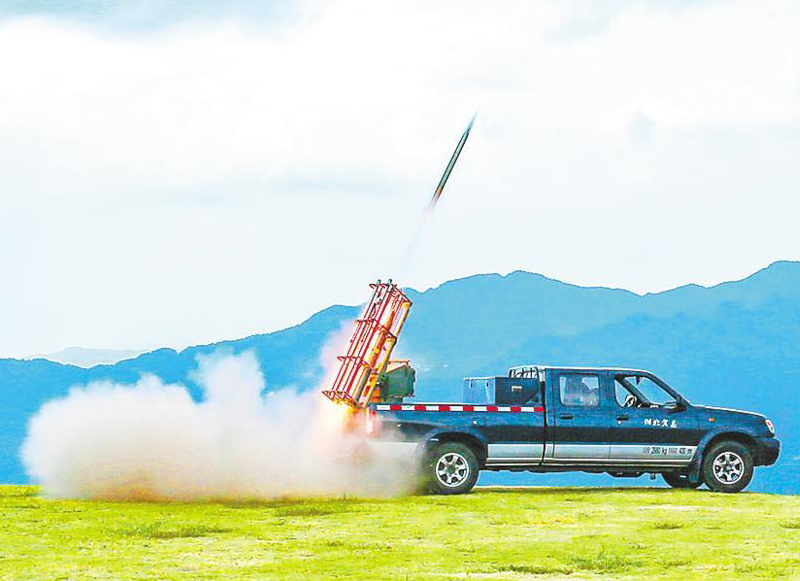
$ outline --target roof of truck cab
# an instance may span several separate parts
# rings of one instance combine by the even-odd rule
[[[554,370],[577,371],[606,371],[653,374],[652,372],[647,370],[641,369],[617,367],[593,367],[563,366],[555,366],[535,364],[528,365],[518,365],[510,367],[509,370],[536,368],[542,370]]]

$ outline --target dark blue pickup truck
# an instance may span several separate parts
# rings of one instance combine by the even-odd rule
[[[749,484],[755,466],[774,464],[781,448],[769,419],[754,413],[694,405],[649,371],[617,368],[570,368],[533,365],[510,368],[508,376],[464,379],[463,403],[372,403],[367,411],[374,439],[414,446],[421,456],[425,480],[434,492],[446,494],[467,493],[475,484],[480,470],[503,470],[541,472],[581,471],[627,477],[659,473],[672,488],[696,488],[703,484],[714,491],[739,492]]]

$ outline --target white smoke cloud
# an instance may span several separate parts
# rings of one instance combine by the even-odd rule
[[[94,498],[118,500],[155,499],[268,498],[285,495],[357,494],[370,495],[399,494],[408,491],[413,482],[414,468],[412,454],[373,453],[368,461],[354,462],[352,456],[364,434],[344,431],[348,410],[330,403],[317,392],[299,394],[291,389],[262,395],[265,380],[255,357],[250,353],[234,356],[212,356],[200,359],[194,379],[204,388],[205,399],[195,403],[184,385],[163,383],[158,377],[144,376],[134,386],[100,382],[73,388],[65,398],[47,402],[31,420],[22,452],[28,474],[43,487],[43,494],[53,497]]]

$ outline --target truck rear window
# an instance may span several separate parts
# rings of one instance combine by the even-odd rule
[[[589,374],[564,374],[559,376],[560,400],[562,405],[566,406],[599,407],[599,379],[597,375]]]

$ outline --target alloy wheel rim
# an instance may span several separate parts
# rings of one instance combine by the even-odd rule
[[[435,469],[437,480],[446,487],[457,487],[466,481],[469,476],[470,470],[469,464],[463,456],[457,453],[452,452],[442,455],[438,460]]]
[[[712,465],[713,469],[714,475],[718,481],[724,484],[733,484],[739,481],[742,477],[744,473],[744,462],[741,456],[733,452],[728,451],[720,454],[716,457]]]

